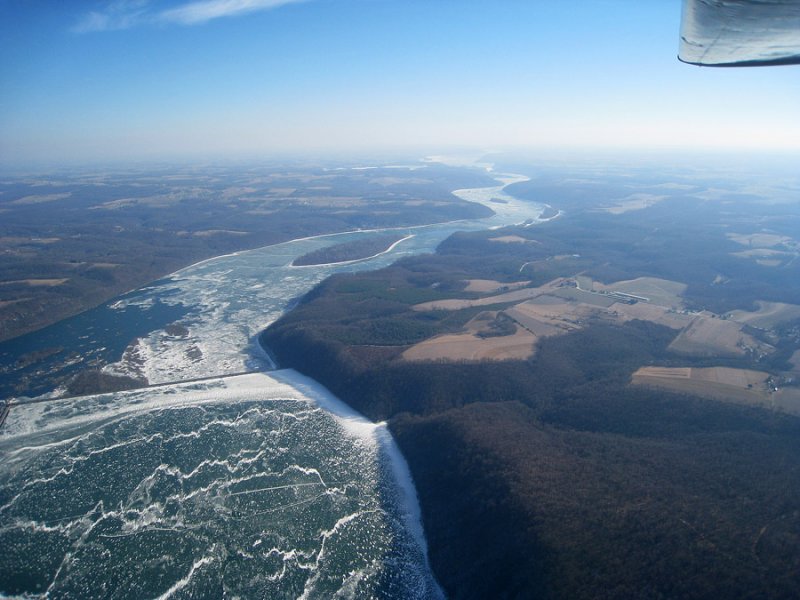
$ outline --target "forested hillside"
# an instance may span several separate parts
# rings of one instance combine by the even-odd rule
[[[295,368],[318,380],[371,419],[388,419],[417,483],[433,567],[451,598],[795,598],[800,592],[800,420],[779,411],[631,384],[632,374],[641,367],[720,367],[772,377],[762,396],[772,399],[774,381],[797,382],[790,360],[800,345],[796,304],[800,302],[800,266],[789,230],[763,234],[764,223],[797,222],[797,214],[785,205],[760,207],[753,203],[699,202],[677,192],[666,207],[657,204],[630,212],[596,209],[579,190],[564,197],[565,216],[537,226],[452,235],[431,255],[408,258],[376,272],[335,276],[322,283],[261,336],[282,366]],[[566,330],[537,338],[528,358],[495,360],[409,359],[408,349],[440,339],[465,339],[478,323],[489,323],[469,339],[498,339],[521,331],[521,322],[503,321],[521,301],[540,314],[592,302],[599,306],[550,322]],[[738,332],[739,343],[721,354],[678,352],[672,344],[686,321]],[[681,289],[652,320],[620,318],[642,304],[642,315],[657,309],[655,300],[637,297],[634,282],[645,281],[657,294]],[[737,325],[729,318],[766,306],[790,316],[769,326]],[[542,181],[517,185],[519,193],[541,198]],[[614,292],[609,283],[633,280],[633,296]],[[758,245],[771,244],[769,253],[756,252]]]

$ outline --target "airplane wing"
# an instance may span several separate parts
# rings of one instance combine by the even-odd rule
[[[800,64],[800,0],[684,0],[683,7],[679,60],[691,64],[709,66],[750,66]]]

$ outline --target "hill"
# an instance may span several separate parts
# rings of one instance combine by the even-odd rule
[[[317,379],[371,419],[388,419],[416,480],[434,569],[452,598],[792,598],[800,594],[800,466],[800,421],[785,411],[796,409],[796,399],[779,408],[774,387],[797,390],[793,360],[800,345],[800,325],[793,309],[774,310],[775,303],[797,306],[800,294],[797,262],[787,258],[777,266],[737,255],[742,245],[735,232],[753,228],[752,213],[776,208],[694,201],[676,194],[672,211],[656,203],[630,210],[609,211],[565,202],[571,213],[543,225],[453,235],[432,255],[408,258],[377,272],[335,276],[322,283],[260,337],[281,363]],[[528,354],[480,354],[473,358],[449,354],[448,339],[500,348],[511,337],[530,345]],[[641,368],[657,368],[701,373],[690,388],[641,384]],[[741,385],[763,385],[762,395],[720,394],[720,375],[747,374]],[[793,238],[781,241],[783,252],[792,253]],[[709,327],[728,336],[700,336]],[[439,354],[409,352],[433,346]]]

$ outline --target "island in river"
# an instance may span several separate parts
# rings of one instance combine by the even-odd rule
[[[629,598],[793,598],[800,595],[800,419],[800,260],[800,210],[780,190],[755,178],[748,183],[760,194],[746,195],[731,181],[654,170],[601,173],[573,168],[542,174],[507,191],[558,207],[564,215],[543,224],[452,235],[434,254],[407,258],[378,271],[332,276],[260,336],[282,364],[312,376],[371,419],[387,421],[408,461],[418,489],[433,568],[450,598]]]
[[[452,195],[452,189],[494,185],[495,181],[484,170],[455,168],[432,163],[401,168],[379,164],[353,170],[331,162],[327,165],[243,164],[221,167],[158,167],[113,171],[75,170],[39,176],[6,176],[0,185],[0,341],[11,339],[74,315],[196,262],[217,256],[319,234],[437,223],[490,216],[493,212],[484,205],[464,201]]]
[[[293,261],[292,266],[312,266],[341,263],[373,257],[390,249],[397,244],[410,236],[404,235],[375,235],[365,238],[337,244],[312,251],[301,256]]]

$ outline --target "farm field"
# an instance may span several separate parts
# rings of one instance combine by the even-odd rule
[[[615,204],[608,206],[599,208],[598,210],[604,212],[615,215],[620,215],[632,211],[642,210],[669,198],[669,196],[663,195],[658,195],[643,193],[635,193],[627,197],[619,199]]]
[[[485,360],[523,360],[533,355],[538,336],[510,320],[504,311],[486,311],[478,314],[465,325],[463,333],[438,335],[414,345],[403,352],[401,356],[406,361],[464,360],[468,361]]]
[[[560,278],[542,286],[535,288],[526,288],[476,299],[456,299],[436,300],[417,304],[412,307],[414,311],[445,310],[459,310],[467,308],[497,304],[519,302],[533,298],[554,290],[565,280]]]
[[[766,383],[769,376],[767,372],[753,370],[722,367],[699,368],[687,367],[642,367],[633,374],[631,384],[636,385],[656,387],[682,393],[694,394],[711,399],[764,406],[771,406],[772,399]]]
[[[694,318],[690,315],[676,312],[670,309],[657,305],[639,302],[635,304],[628,304],[616,303],[612,308],[617,314],[617,318],[622,322],[638,319],[648,321],[674,329],[680,330],[689,325]]]
[[[800,319],[800,305],[773,302],[757,301],[759,308],[757,311],[748,311],[738,310],[732,311],[729,315],[730,319],[745,324],[763,329],[770,329],[784,322],[793,320]]]
[[[534,352],[534,347],[538,338],[523,328],[516,325],[515,332],[511,335],[499,337],[482,338],[472,333],[456,334],[447,334],[434,337],[415,345],[402,353],[402,358],[407,361],[444,360],[456,361],[463,360],[471,361],[486,360],[523,360],[531,356]]]
[[[736,243],[753,248],[769,248],[781,245],[791,244],[794,240],[790,237],[782,235],[762,232],[747,234],[728,233],[727,237]]]
[[[541,338],[561,334],[580,329],[594,319],[621,324],[638,319],[681,331],[669,346],[672,352],[697,357],[743,357],[750,351],[765,355],[773,352],[775,348],[742,331],[743,325],[765,326],[800,316],[800,306],[785,304],[761,302],[759,312],[735,311],[728,320],[708,311],[691,314],[682,308],[681,296],[686,290],[686,284],[664,279],[645,277],[606,284],[595,282],[583,275],[575,279],[557,278],[539,287],[518,289],[527,282],[501,283],[497,281],[480,279],[469,280],[465,291],[489,294],[481,298],[452,298],[421,303],[412,307],[414,311],[455,311],[483,306],[513,304],[501,311],[534,337],[531,341],[521,333],[514,334],[534,344]],[[519,349],[507,353],[497,349],[505,346],[500,340],[485,341],[470,333],[449,333],[420,342],[403,354],[407,360],[475,360],[489,356],[494,359],[521,357]],[[517,338],[508,344],[516,348]],[[468,344],[464,349],[458,348],[459,343]]]
[[[505,291],[509,291],[518,289],[530,284],[530,281],[524,281],[508,283],[505,283],[493,280],[481,279],[473,279],[466,281],[467,285],[464,290],[468,292],[489,293],[495,293]]]
[[[799,246],[797,241],[789,236],[763,232],[748,234],[742,234],[730,233],[726,236],[731,240],[747,248],[747,249],[731,253],[731,255],[739,258],[750,259],[762,266],[774,268],[790,264],[797,259]]]
[[[783,388],[772,394],[772,402],[774,407],[791,414],[800,415],[800,388],[794,387],[789,388]]]
[[[682,331],[669,347],[673,352],[694,356],[744,356],[747,348],[756,348],[766,352],[772,351],[770,347],[741,331],[741,325],[732,321],[721,319],[710,313],[705,313],[694,318],[690,325]]]
[[[650,303],[661,306],[675,308],[681,308],[683,303],[681,298],[687,287],[685,283],[650,277],[641,277],[635,279],[615,282],[607,285],[595,282],[594,289],[598,291],[619,292],[645,297]]]

